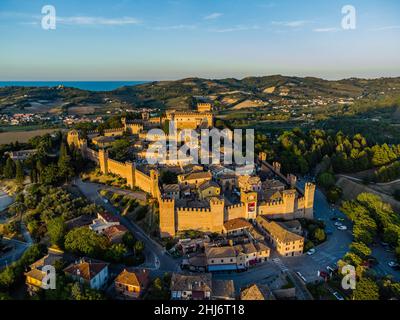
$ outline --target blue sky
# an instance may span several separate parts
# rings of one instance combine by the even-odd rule
[[[67,0],[0,0],[0,80],[152,80],[175,79],[192,76],[213,78],[254,76],[276,74],[306,76],[317,76],[329,79],[352,77],[400,76],[400,1],[396,0],[229,0]],[[56,30],[45,30],[41,28],[42,6],[50,4],[56,8],[57,20]],[[356,8],[357,25],[355,30],[345,30],[341,29],[342,7],[349,4]]]

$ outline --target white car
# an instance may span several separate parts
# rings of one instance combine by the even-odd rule
[[[347,227],[343,225],[341,226],[340,227],[339,225],[338,230],[342,231],[346,231],[347,229]]]
[[[343,226],[342,225],[342,223],[340,222],[336,222],[333,224],[337,227]]]
[[[397,262],[393,261],[391,261],[387,264],[390,266],[388,267],[395,268],[400,266]]]
[[[310,256],[314,254],[315,254],[316,250],[313,248],[309,250],[305,253]]]
[[[333,294],[337,300],[345,300],[338,292],[334,292]]]
[[[306,283],[307,283],[307,281],[305,277],[299,272],[296,272],[297,275]]]

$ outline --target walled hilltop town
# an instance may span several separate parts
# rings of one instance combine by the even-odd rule
[[[80,150],[84,158],[94,161],[100,168],[101,173],[118,175],[125,179],[129,188],[139,188],[158,200],[159,208],[159,233],[161,238],[175,237],[185,231],[194,230],[206,233],[216,233],[237,238],[245,235],[256,248],[251,249],[259,254],[269,256],[269,247],[273,247],[281,256],[294,256],[303,254],[304,238],[296,233],[297,219],[313,219],[313,210],[315,185],[307,182],[303,190],[297,186],[296,176],[292,175],[284,176],[281,172],[279,163],[268,164],[265,153],[259,153],[253,169],[247,166],[223,165],[195,165],[179,160],[161,162],[156,165],[146,165],[145,156],[149,142],[158,140],[159,136],[148,134],[151,129],[164,127],[166,123],[173,122],[178,131],[189,129],[213,128],[214,120],[211,103],[198,103],[196,111],[187,112],[167,111],[165,115],[160,117],[152,117],[148,114],[143,114],[142,119],[132,121],[122,118],[123,127],[105,130],[102,135],[96,131],[87,133],[85,137],[77,130],[69,131],[67,138],[68,144]],[[110,158],[106,147],[120,136],[125,134],[131,135],[135,151],[136,162],[120,162]],[[160,171],[172,169],[177,172],[178,184],[160,184]],[[210,258],[214,253],[217,257],[221,248],[206,248],[206,257]],[[208,260],[208,271],[212,270],[213,259]],[[245,261],[244,266],[250,263]]]

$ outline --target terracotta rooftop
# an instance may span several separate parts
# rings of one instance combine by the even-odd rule
[[[103,213],[98,213],[98,216],[107,222],[119,222],[118,218],[109,213],[105,212],[101,212]]]
[[[62,260],[62,256],[60,255],[49,253],[49,254],[45,256],[39,260],[30,265],[30,268],[33,269],[37,269],[41,270],[41,268],[47,265],[49,265],[54,266],[56,262]]]
[[[212,178],[212,174],[209,172],[208,171],[206,172],[202,171],[204,172],[196,172],[190,173],[184,176],[183,179],[184,181],[200,179],[210,179]]]
[[[103,233],[107,238],[112,239],[112,238],[121,234],[124,234],[129,231],[128,230],[125,226],[121,225],[115,225],[117,226],[112,226],[105,229]]]
[[[71,265],[64,269],[64,272],[73,276],[78,276],[88,281],[89,281],[93,278],[105,268],[108,266],[108,263],[97,261],[91,260],[87,258],[84,258],[76,264],[71,264]]]
[[[277,239],[281,242],[287,243],[288,242],[292,242],[302,240],[304,240],[304,238],[298,235],[287,230],[277,223],[273,221],[268,221],[265,217],[261,216],[257,216],[256,220],[262,227],[265,231],[269,233],[273,238]]]
[[[171,280],[171,291],[211,291],[212,285],[212,276],[210,273],[198,274],[194,275],[190,274],[183,274],[173,273]]]
[[[274,296],[267,286],[263,285],[260,285],[254,284],[241,290],[240,299],[243,300],[275,300]]]
[[[213,280],[212,283],[212,295],[214,299],[232,299],[232,301],[235,297],[235,291],[234,284],[233,280]]]
[[[175,193],[180,191],[180,189],[179,184],[164,184],[163,187],[163,191],[166,193],[172,193],[170,192]]]
[[[213,181],[207,181],[205,182],[199,186],[200,191],[201,190],[205,190],[210,187],[220,188],[220,185],[217,183]]]
[[[279,223],[282,227],[291,229],[294,228],[301,228],[301,223],[297,220],[293,220],[291,221],[279,222]]]
[[[224,227],[226,231],[239,230],[239,229],[250,228],[252,225],[246,220],[242,218],[236,218],[238,219],[233,219],[228,221],[224,223]]]
[[[272,179],[274,180],[265,180],[262,184],[263,189],[283,189],[285,188],[285,184],[278,180]]]
[[[46,275],[46,273],[40,270],[36,269],[33,269],[25,273],[25,276],[32,278],[41,282]]]
[[[145,269],[141,270],[127,271],[129,270],[124,269],[117,277],[115,280],[116,283],[120,283],[125,285],[136,286],[145,286],[148,284],[149,280],[149,271]]]
[[[236,257],[236,253],[234,248],[232,247],[227,246],[223,247],[207,247],[206,245],[205,249],[205,253],[208,259],[217,258],[223,258],[232,257]]]

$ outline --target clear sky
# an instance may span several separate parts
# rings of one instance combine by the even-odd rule
[[[192,76],[213,78],[254,76],[276,74],[304,76],[308,75],[326,78],[400,76],[400,0],[167,0],[0,0],[0,80],[152,80],[175,79]],[[56,30],[43,30],[41,26],[42,6],[52,4],[57,11]],[[356,30],[344,30],[341,26],[343,15],[341,11],[344,4],[356,7]]]

